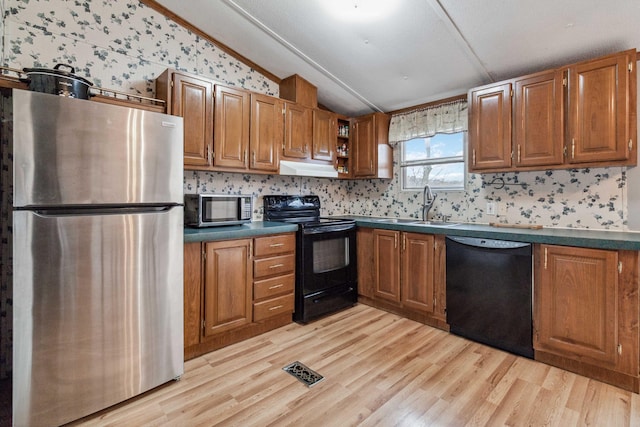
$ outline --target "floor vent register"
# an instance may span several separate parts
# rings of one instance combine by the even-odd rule
[[[324,379],[324,377],[316,372],[312,370],[300,362],[296,361],[284,367],[283,370],[287,372],[309,387],[313,386]]]

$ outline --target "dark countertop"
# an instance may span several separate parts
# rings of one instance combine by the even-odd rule
[[[380,222],[381,218],[376,218],[360,216],[341,216],[341,218],[350,218],[356,220],[357,226],[403,231],[434,234],[443,234],[453,236],[474,237],[524,242],[607,249],[622,250],[640,250],[640,233],[615,231],[579,229],[551,228],[530,229],[495,227],[484,224],[475,224],[459,223],[453,226],[436,226],[411,224],[400,222],[396,223]],[[416,221],[415,220],[399,220],[401,221]]]
[[[629,232],[598,230],[554,228],[531,229],[496,227],[483,224],[457,223],[443,226],[410,224],[406,222],[417,220],[401,219],[397,223],[383,222],[384,218],[377,218],[361,216],[339,216],[339,218],[347,218],[354,219],[359,227],[365,227],[433,234],[442,234],[452,236],[473,237],[524,242],[619,250],[640,250],[640,232]],[[184,227],[184,243],[207,241],[213,241],[237,239],[279,233],[294,232],[298,229],[296,225],[279,222],[270,222],[257,221],[243,225],[203,228],[199,229]]]
[[[184,227],[184,243],[238,239],[278,233],[294,232],[298,230],[298,225],[279,222],[271,222],[256,221],[247,224],[217,227],[195,228]]]

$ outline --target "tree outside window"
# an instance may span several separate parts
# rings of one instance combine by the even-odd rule
[[[466,175],[464,148],[465,131],[448,134],[440,133],[431,137],[415,138],[401,143],[401,177],[403,190],[414,190],[421,189],[428,184],[432,189],[451,190],[461,190],[465,189]]]

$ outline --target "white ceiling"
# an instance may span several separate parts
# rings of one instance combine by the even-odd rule
[[[355,116],[373,111],[391,111],[465,93],[471,87],[585,59],[632,48],[640,48],[640,0],[189,0],[156,0],[163,6],[209,35],[280,78],[298,74],[318,87],[318,101],[335,112]],[[388,8],[382,16],[364,18],[375,2]]]

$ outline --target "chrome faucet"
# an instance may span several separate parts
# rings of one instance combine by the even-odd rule
[[[432,193],[430,186],[426,184],[423,191],[423,197],[422,220],[427,222],[428,218],[428,214],[438,194]]]

